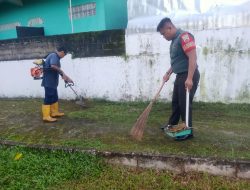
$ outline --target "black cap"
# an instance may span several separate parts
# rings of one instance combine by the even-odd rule
[[[62,52],[63,51],[66,56],[67,52],[67,49],[63,46],[59,46],[58,48],[57,46],[57,51],[60,52]]]

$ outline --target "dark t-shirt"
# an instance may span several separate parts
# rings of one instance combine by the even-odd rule
[[[43,75],[42,86],[47,87],[54,88],[56,89],[58,85],[59,81],[59,73],[55,70],[51,68],[51,65],[55,65],[59,67],[60,68],[61,66],[60,61],[60,57],[56,54],[58,53],[52,53],[48,55],[44,64],[44,71]]]
[[[170,47],[171,66],[172,68],[174,73],[178,74],[179,73],[187,72],[188,70],[188,58],[186,55],[186,53],[196,48],[195,41],[193,35],[180,29],[178,29],[176,33],[176,35],[172,41]]]

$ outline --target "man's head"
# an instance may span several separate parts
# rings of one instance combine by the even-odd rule
[[[61,46],[57,48],[57,53],[60,58],[62,58],[67,54],[67,50],[63,47]]]
[[[160,22],[157,27],[157,32],[160,32],[161,36],[162,34],[164,38],[169,41],[173,39],[176,33],[176,28],[172,22],[170,18],[166,17],[167,18],[163,18]]]

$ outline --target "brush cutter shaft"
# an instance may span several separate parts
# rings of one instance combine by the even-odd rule
[[[76,96],[78,97],[78,95],[74,89],[73,90],[72,86],[69,86]]]
[[[189,127],[189,91],[187,88],[186,93],[186,114],[185,119],[186,117],[185,121],[186,119],[186,126]]]
[[[66,82],[65,80],[65,88],[70,87],[71,89],[77,97],[79,97],[75,90],[71,87],[74,86],[74,83]]]
[[[87,107],[85,103],[83,101],[83,97],[78,95],[76,91],[75,92],[74,88],[71,87],[75,85],[74,84],[73,82],[69,82],[65,81],[65,88],[70,87],[70,88],[74,93],[75,94],[77,99],[78,99],[80,100],[76,101],[76,105],[77,104],[83,107]]]

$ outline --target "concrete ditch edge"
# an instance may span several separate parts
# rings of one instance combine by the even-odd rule
[[[181,172],[203,172],[215,175],[231,177],[236,177],[246,179],[250,179],[250,161],[238,160],[221,160],[213,158],[203,158],[187,156],[165,155],[157,155],[141,153],[124,153],[105,151],[98,151],[94,149],[87,150],[82,148],[70,147],[57,146],[37,144],[29,144],[16,142],[12,141],[0,140],[0,145],[11,146],[22,146],[30,148],[50,150],[61,150],[67,152],[81,152],[99,156],[105,158],[108,163],[114,164],[118,164],[133,167],[147,168],[163,170],[167,170],[180,173]]]

